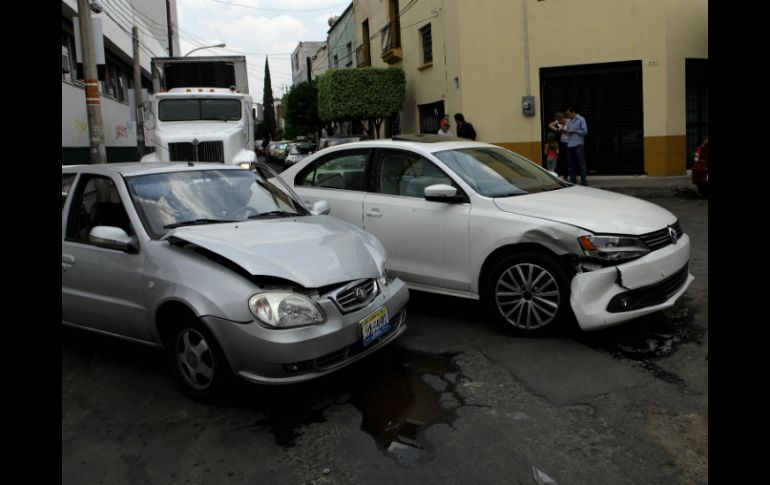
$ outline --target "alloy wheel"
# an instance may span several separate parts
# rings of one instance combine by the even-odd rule
[[[212,383],[214,376],[214,362],[213,353],[208,343],[203,335],[195,329],[191,328],[186,328],[178,334],[176,349],[176,363],[181,375],[185,382],[195,390],[202,391],[208,388]]]
[[[520,263],[511,266],[500,275],[496,282],[494,294],[497,309],[501,316],[510,324],[517,328],[525,330],[534,330],[544,327],[553,321],[559,309],[561,293],[555,277],[546,269],[538,265],[530,263]]]

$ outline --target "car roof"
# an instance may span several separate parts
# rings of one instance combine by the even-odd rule
[[[199,163],[177,162],[129,162],[125,163],[92,164],[78,165],[62,165],[62,173],[71,173],[86,172],[98,174],[112,174],[116,173],[125,176],[145,175],[157,173],[180,172],[194,170],[228,170],[232,169],[237,170],[246,170],[237,165],[228,165],[220,163]]]
[[[487,143],[458,138],[436,136],[435,138],[428,136],[415,138],[413,139],[422,141],[414,141],[404,135],[391,139],[367,140],[348,143],[327,148],[321,151],[325,153],[329,153],[340,150],[348,150],[356,148],[379,148],[406,149],[425,154],[430,154],[441,151],[457,149],[487,147],[490,148],[501,148],[500,146]],[[438,138],[444,138],[439,141]],[[409,135],[413,137],[416,135]]]

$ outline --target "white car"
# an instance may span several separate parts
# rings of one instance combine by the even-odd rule
[[[473,141],[451,141],[431,135],[405,135],[391,139],[359,142],[321,150],[283,172],[280,176],[292,186],[306,204],[325,199],[331,203],[331,214],[375,235],[389,251],[388,271],[406,282],[411,289],[481,300],[505,328],[526,334],[539,333],[574,316],[582,330],[600,329],[672,306],[694,279],[688,269],[691,242],[672,213],[654,204],[630,196],[562,182],[535,163],[499,146]]]

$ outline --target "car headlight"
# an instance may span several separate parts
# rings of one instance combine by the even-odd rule
[[[266,325],[277,328],[285,328],[324,323],[326,319],[326,315],[322,308],[313,300],[303,295],[286,291],[258,293],[249,299],[249,309],[258,320]]]
[[[584,252],[588,257],[612,263],[617,263],[636,259],[648,253],[650,250],[646,244],[638,237],[630,236],[588,235],[577,238]]]
[[[246,168],[246,169],[250,168],[251,164],[250,162],[240,162],[239,165],[242,168]]]
[[[394,279],[394,277],[390,276],[388,273],[387,269],[383,269],[383,273],[382,274],[377,280],[378,284],[379,284],[380,288],[383,288],[390,284]]]

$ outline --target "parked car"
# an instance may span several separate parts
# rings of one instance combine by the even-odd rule
[[[673,214],[657,205],[624,195],[563,182],[533,162],[499,146],[470,141],[447,141],[435,136],[399,136],[392,139],[352,143],[319,151],[280,174],[307,203],[323,199],[331,203],[331,214],[375,235],[388,248],[388,272],[405,280],[411,289],[479,300],[505,328],[526,334],[540,333],[575,317],[583,331],[603,328],[672,306],[694,279],[689,272],[690,241]]]
[[[318,144],[318,150],[340,145],[364,140],[369,138],[362,135],[343,135],[341,136],[335,136],[331,137],[321,138]]]
[[[231,376],[262,384],[286,384],[312,379],[342,368],[379,349],[403,333],[408,290],[401,280],[387,276],[384,267],[387,252],[376,238],[350,224],[326,215],[329,203],[316,202],[310,211],[270,168],[261,163],[252,171],[220,164],[136,163],[62,167],[62,323],[167,349],[182,387],[193,398],[208,399],[219,394]]]
[[[700,193],[704,197],[708,197],[708,173],[709,169],[708,148],[708,137],[695,151],[693,164],[691,172],[693,182],[697,187]]]
[[[314,145],[308,142],[299,142],[290,145],[287,151],[287,155],[284,161],[284,165],[288,167],[302,160],[308,156],[313,152]]]

